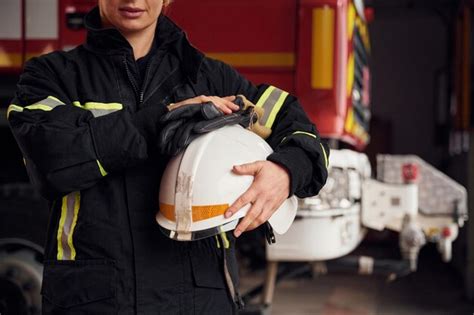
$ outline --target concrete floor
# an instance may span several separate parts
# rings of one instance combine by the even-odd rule
[[[467,301],[464,297],[462,279],[450,265],[441,262],[438,255],[434,252],[429,252],[422,257],[419,264],[419,271],[392,282],[387,282],[387,278],[380,276],[362,276],[346,274],[333,274],[284,280],[277,284],[271,315],[307,315],[311,314],[326,315],[474,315],[474,304]],[[248,289],[258,284],[263,280],[264,272],[260,271],[243,275],[241,283],[241,292],[245,293]],[[258,302],[258,297],[251,302]]]

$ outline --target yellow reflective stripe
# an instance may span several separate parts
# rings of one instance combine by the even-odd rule
[[[222,230],[222,226],[221,225],[220,230],[221,230],[220,235],[223,242],[223,245],[225,249],[228,249],[230,247],[230,243],[225,232]]]
[[[271,128],[275,120],[278,113],[283,105],[286,98],[289,94],[288,93],[273,86],[269,86],[264,92],[257,102],[256,107],[263,108],[264,112],[262,116],[259,120],[261,124],[268,128]]]
[[[283,104],[287,96],[289,95],[288,92],[283,91],[283,92],[280,96],[277,102],[272,109],[272,110],[265,124],[266,127],[271,128],[275,120],[277,115]]]
[[[291,136],[296,135],[304,135],[309,136],[315,139],[317,139],[317,136],[311,133],[302,131],[297,131],[293,133],[292,132]],[[329,160],[328,162],[327,152],[321,142],[320,145],[323,153],[326,169],[329,165]],[[288,137],[284,137],[280,143],[283,143],[287,138]]]
[[[89,102],[84,103],[86,104],[82,104],[78,101],[75,101],[74,100],[73,105],[82,109],[90,111],[94,117],[100,117],[111,113],[123,109],[123,105],[119,103],[109,103]]]
[[[320,144],[324,157],[326,169],[327,167],[328,169],[329,163],[326,151],[323,145],[322,144],[321,142]]]
[[[101,174],[102,176],[106,176],[108,174],[103,167],[99,160],[96,160],[98,166]]]
[[[35,110],[50,111],[56,107],[57,106],[62,105],[66,105],[61,101],[53,96],[48,96],[48,97],[34,104],[23,107],[13,104],[12,104],[8,107],[7,114],[7,118],[9,118],[10,111],[23,112],[25,108],[26,109],[31,110]]]
[[[297,132],[293,132],[290,136],[301,134],[309,136],[314,138],[317,139],[317,136],[311,133],[302,131],[295,131]],[[288,137],[284,137],[281,141],[280,143],[283,143],[287,138]]]
[[[293,133],[293,135],[302,134],[307,135],[316,139],[317,139],[317,136],[311,133],[302,131],[297,131]]]
[[[73,235],[77,220],[80,204],[80,193],[78,192],[73,193],[75,194],[74,199],[75,197],[74,204],[74,210],[73,219],[69,233],[67,242],[71,251],[71,255],[70,259],[75,261],[76,252],[75,248],[73,244]]]
[[[48,96],[48,98],[60,103],[64,104],[62,101],[57,98],[53,96]]]
[[[24,108],[31,110],[38,110],[47,111],[51,111],[53,108],[47,105],[39,104],[35,104],[33,105],[25,106]]]
[[[78,101],[74,101],[73,104],[74,105],[81,108],[89,110],[93,109],[112,110],[121,110],[123,107],[123,105],[119,103],[107,103],[91,102],[87,102],[83,104],[82,104]]]
[[[76,251],[74,247],[73,240],[73,235],[75,227],[77,222],[78,214],[80,207],[80,192],[76,191],[68,194],[62,198],[61,213],[57,234],[57,260],[75,260],[76,255]]]
[[[62,198],[61,215],[59,223],[59,225],[57,233],[57,259],[59,260],[63,260],[64,250],[63,251],[62,240],[62,236],[65,222],[67,214],[67,195]]]
[[[48,97],[42,100],[31,105],[25,106],[24,108],[31,110],[37,110],[50,111],[56,107],[62,105],[66,105],[61,101],[53,96],[48,96]]]
[[[258,107],[263,107],[268,98],[275,88],[274,86],[269,86],[271,87],[268,87],[259,99],[256,105]]]
[[[9,117],[9,115],[11,111],[21,112],[23,111],[23,107],[13,104],[12,104],[8,107],[7,112],[7,120]]]

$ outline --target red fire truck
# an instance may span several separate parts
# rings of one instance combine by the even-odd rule
[[[369,101],[369,76],[368,59],[370,45],[362,1],[310,0],[242,0],[237,2],[213,0],[200,1],[180,0],[172,5],[168,13],[188,34],[192,42],[209,56],[225,61],[233,66],[255,83],[264,82],[271,83],[297,95],[324,137],[341,140],[361,149],[368,143]],[[67,50],[81,43],[85,34],[82,23],[84,15],[97,2],[93,0],[45,0],[40,2],[33,0],[3,0],[0,12],[0,73],[18,73],[25,61],[34,56],[60,49]]]
[[[369,91],[370,73],[368,65],[370,48],[367,24],[368,11],[364,10],[363,0],[245,0],[233,1],[211,0],[176,0],[166,12],[186,31],[192,43],[209,56],[226,62],[238,69],[242,74],[255,83],[270,83],[297,95],[308,114],[317,126],[323,137],[347,143],[358,149],[363,149],[369,140],[368,128],[370,116],[369,103]],[[2,173],[9,175],[0,176],[0,295],[0,315],[7,309],[14,314],[36,314],[40,311],[41,260],[43,237],[48,215],[41,200],[26,183],[27,179],[21,164],[22,159],[4,119],[0,121],[0,138],[9,148],[3,155]],[[29,58],[56,50],[67,50],[81,43],[85,36],[83,21],[85,14],[96,4],[96,0],[2,0],[0,4],[0,106],[5,111],[22,67]]]

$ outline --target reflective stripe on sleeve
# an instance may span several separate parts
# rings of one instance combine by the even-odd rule
[[[9,118],[10,111],[23,112],[25,109],[32,110],[52,111],[55,107],[66,104],[61,101],[53,96],[48,96],[48,97],[40,101],[33,104],[22,107],[14,104],[12,104],[8,107],[7,114],[7,118]]]
[[[75,101],[74,100],[73,105],[82,109],[91,111],[94,117],[98,117],[106,115],[116,111],[122,110],[123,109],[123,105],[119,103],[107,103],[91,102],[87,102],[83,104],[82,105],[79,101]]]
[[[297,135],[304,135],[309,136],[313,138],[317,139],[317,136],[311,133],[302,131],[295,131],[297,132],[293,132],[290,136]],[[286,142],[284,141],[289,137],[284,137],[281,141],[280,143]]]
[[[311,137],[315,139],[317,139],[317,136],[311,133],[302,131],[295,131],[297,132],[293,132],[290,136],[299,135],[303,135]],[[328,168],[329,164],[329,163],[326,150],[322,144],[321,142],[319,143],[322,150],[326,168]],[[289,137],[284,137],[280,143],[283,143]]]
[[[8,107],[7,112],[7,118],[8,120],[11,111],[21,112],[23,111],[23,107],[13,104],[12,104]]]
[[[326,151],[323,145],[322,144],[321,142],[320,145],[321,146],[325,161],[325,165],[327,169],[329,165],[329,163]]]
[[[260,123],[266,127],[270,128],[272,127],[277,115],[285,101],[288,95],[288,92],[284,91],[273,86],[269,86],[262,95],[257,102],[256,106],[264,109],[264,114],[260,119]]]
[[[73,242],[73,235],[74,231],[77,221],[78,214],[80,207],[80,192],[72,192],[62,198],[61,213],[57,235],[57,260],[75,260],[76,255],[76,251]]]

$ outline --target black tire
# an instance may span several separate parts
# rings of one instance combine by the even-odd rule
[[[13,184],[0,186],[0,304],[0,314],[32,315],[41,313],[41,299],[40,292],[42,273],[43,249],[46,233],[49,213],[47,203],[37,195],[29,184]]]

